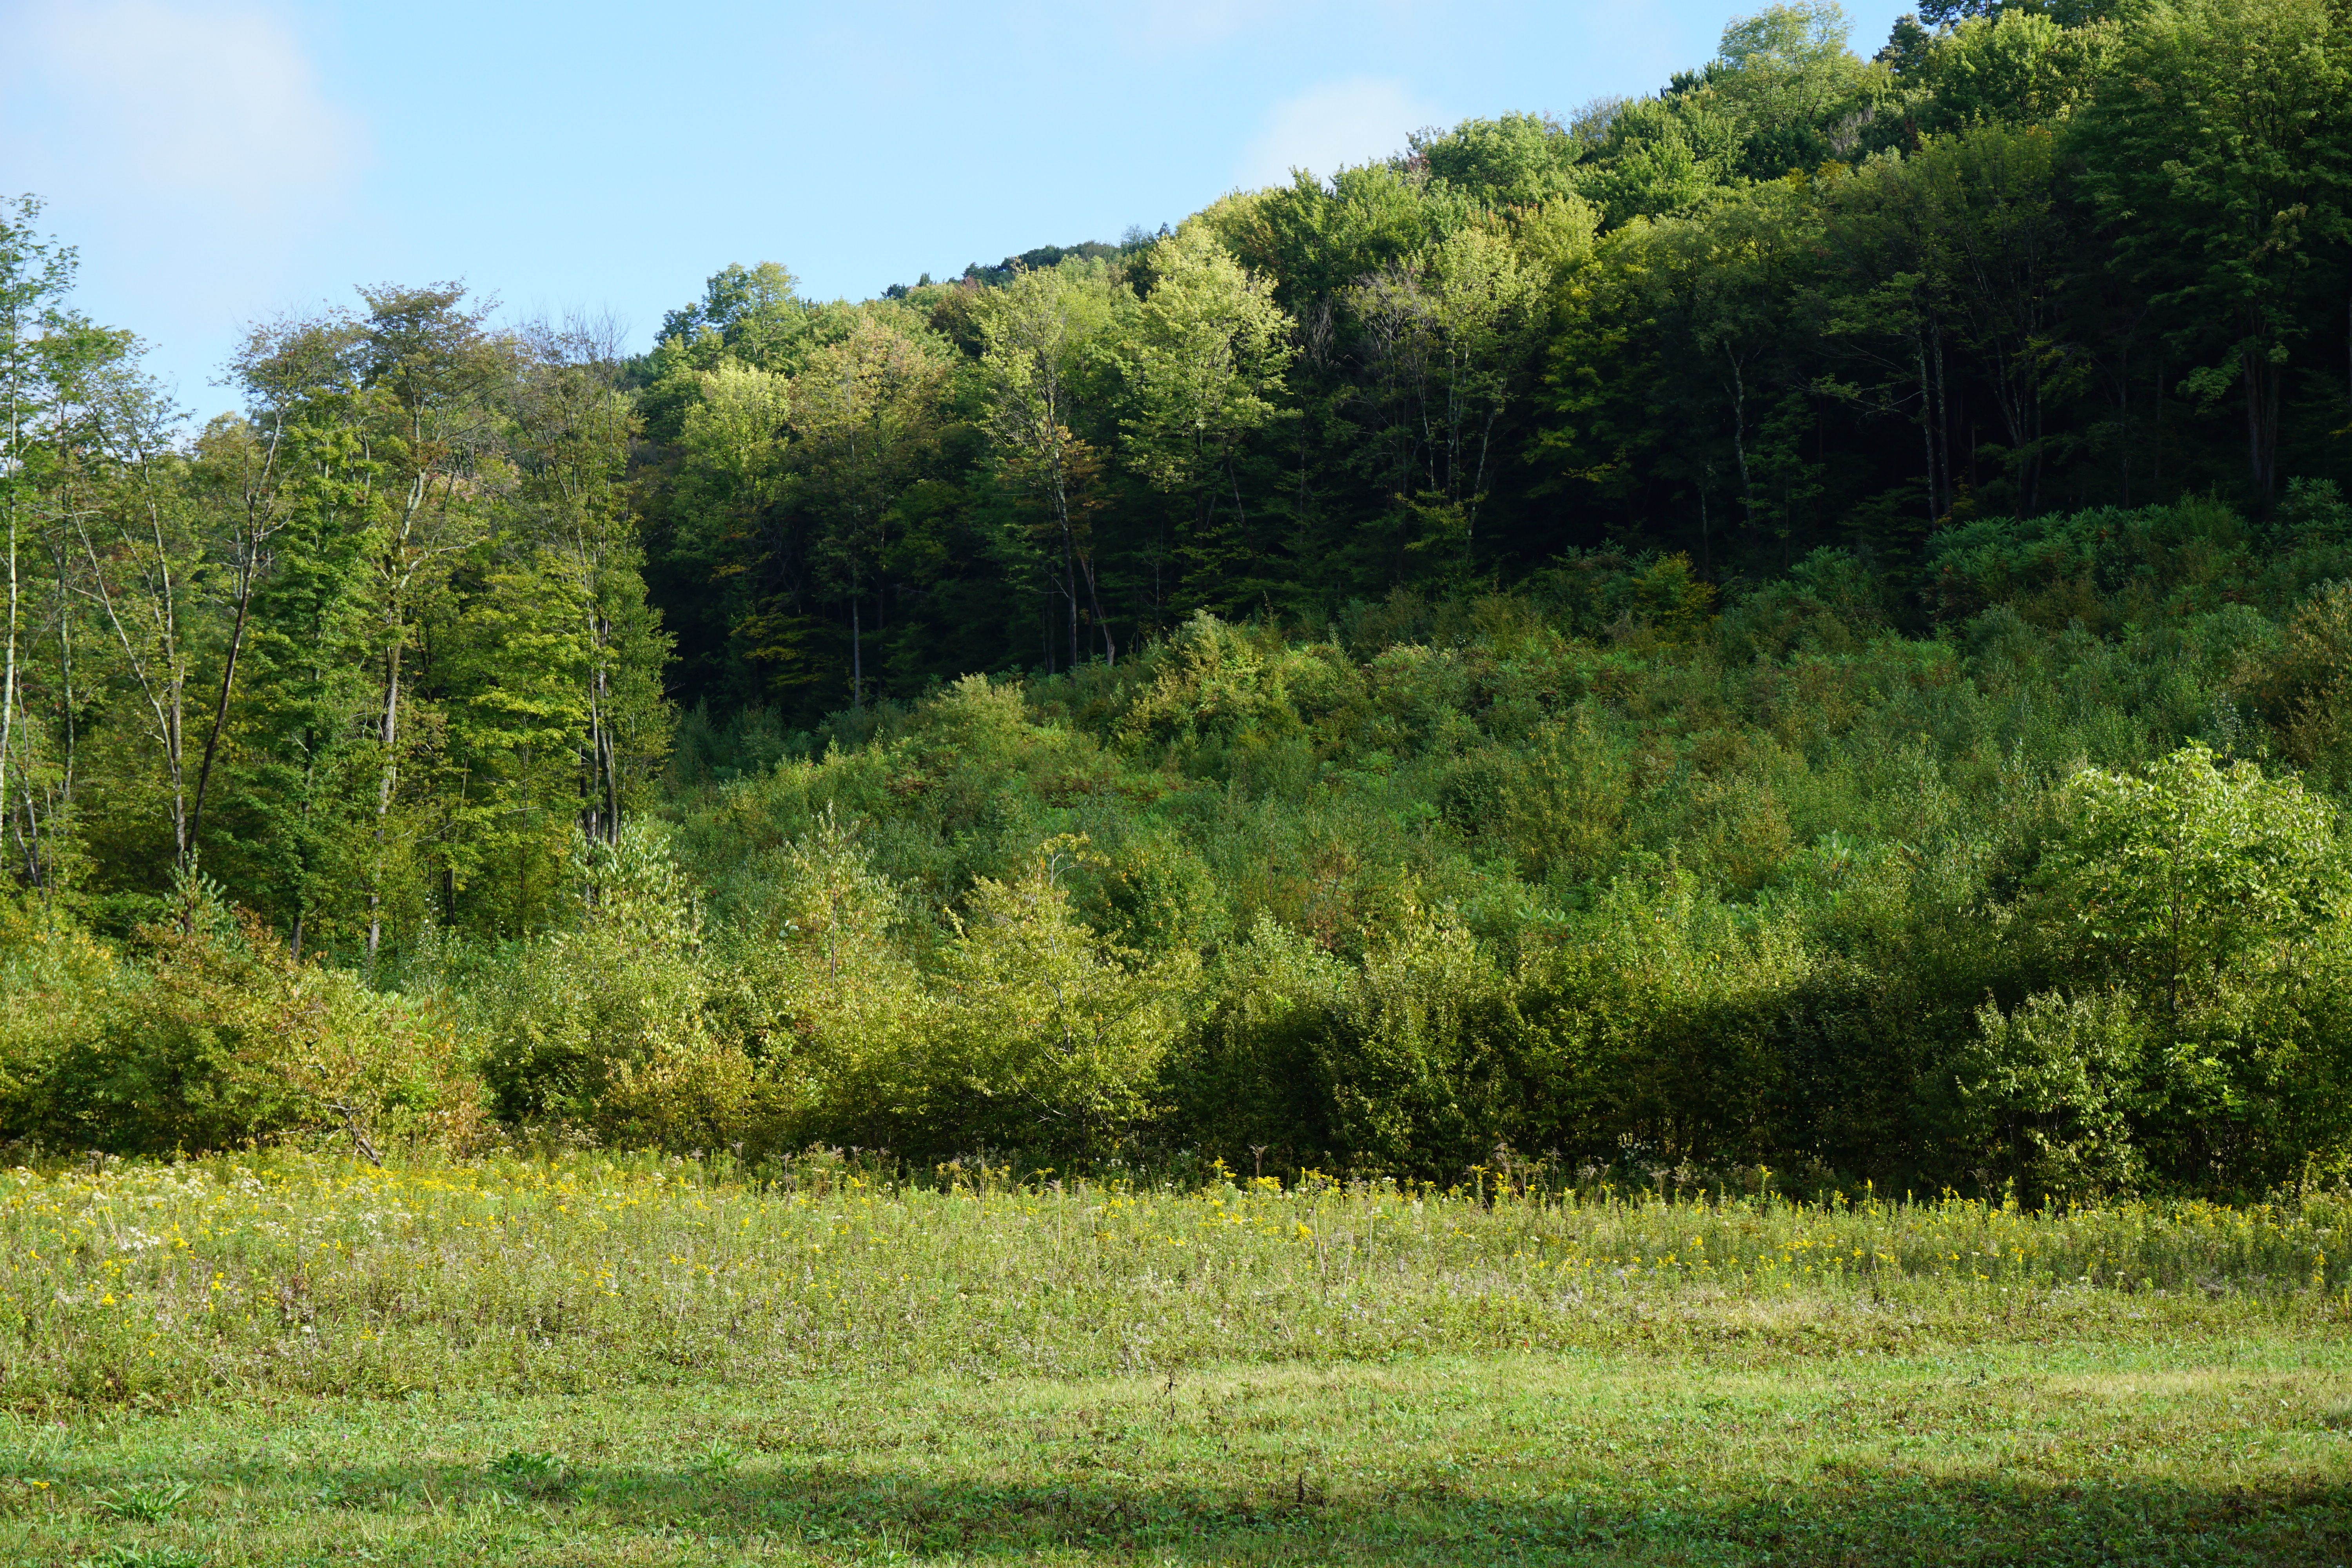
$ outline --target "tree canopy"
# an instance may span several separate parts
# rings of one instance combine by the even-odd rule
[[[29,198],[1,205],[0,1137],[148,1148],[333,1126],[512,1126],[686,1147],[859,1142],[940,1155],[1028,1143],[1044,1158],[1241,1157],[1450,1176],[1509,1148],[1572,1162],[2086,1191],[2143,1183],[2241,1191],[2352,1163],[2346,827],[2352,740],[2352,26],[2341,0],[2065,0],[1927,6],[1865,58],[1835,4],[1800,0],[1731,20],[1714,57],[1645,93],[1423,131],[1390,157],[1229,195],[1157,230],[1031,250],[859,300],[811,299],[782,261],[722,266],[633,353],[608,321],[512,320],[458,281],[368,285],[343,304],[254,323],[224,374],[239,406],[196,428],[142,371],[139,339],[74,310],[74,258]],[[318,1018],[359,1042],[331,1062]]]

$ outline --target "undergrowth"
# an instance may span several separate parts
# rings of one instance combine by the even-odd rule
[[[605,1154],[379,1168],[282,1151],[170,1163],[130,1163],[0,1176],[0,1400],[20,1410],[124,1403],[143,1406],[274,1391],[379,1395],[477,1388],[524,1393],[873,1374],[1080,1375],[1239,1363],[1382,1361],[1427,1353],[1572,1347],[1745,1359],[2007,1342],[2314,1328],[2352,1320],[2352,1271],[2341,1255],[2352,1203],[2326,1194],[2236,1208],[2192,1201],[2040,1207],[1944,1196],[1800,1202],[1768,1194],[1527,1186],[1486,1170],[1465,1186],[1238,1177],[1190,1185],[1085,1181],[973,1162],[919,1173],[823,1155],[742,1173],[727,1163]]]

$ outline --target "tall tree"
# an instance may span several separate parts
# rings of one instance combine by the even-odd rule
[[[1383,463],[1394,501],[1418,520],[1422,535],[1412,543],[1454,559],[1465,572],[1475,570],[1477,513],[1487,494],[1496,426],[1516,390],[1539,316],[1543,279],[1496,225],[1465,227],[1426,251],[1379,271],[1351,290],[1349,301],[1361,327],[1378,421],[1375,445],[1388,449]]]
[[[202,629],[197,597],[209,563],[205,527],[212,520],[189,481],[188,465],[175,444],[183,415],[138,368],[136,341],[121,333],[112,353],[86,365],[74,396],[85,407],[105,462],[107,481],[70,519],[88,571],[87,590],[113,641],[163,773],[163,807],[178,866],[192,868],[197,848],[191,833],[186,710]]]
[[[510,345],[486,330],[490,306],[470,303],[461,284],[362,289],[362,384],[372,394],[372,455],[381,466],[383,484],[372,500],[374,521],[372,554],[382,666],[375,852],[369,875],[366,955],[372,966],[381,943],[383,879],[389,868],[393,812],[401,763],[404,659],[415,637],[422,602],[486,521],[477,499],[498,459],[499,403],[511,372]]]
[[[1061,593],[1067,609],[1069,662],[1082,660],[1080,582],[1107,658],[1116,659],[1117,647],[1100,602],[1090,538],[1083,530],[1083,487],[1101,469],[1098,451],[1076,430],[1102,336],[1111,321],[1116,290],[1098,263],[1077,262],[1019,274],[1009,284],[986,295],[975,314],[983,350],[981,369],[988,406],[988,427],[1002,470],[1013,486],[1043,504],[1062,552]]]
[[[357,937],[371,881],[377,770],[373,740],[381,722],[370,507],[377,477],[362,424],[356,416],[357,389],[312,397],[279,447],[278,529],[269,541],[269,565],[256,582],[249,618],[247,675],[237,691],[235,729],[242,744],[224,763],[234,767],[235,788],[216,815],[245,871],[239,897],[281,921],[296,955],[321,936]]]
[[[51,400],[54,335],[76,268],[76,254],[37,232],[42,204],[28,195],[0,203],[0,527],[5,530],[6,623],[0,629],[0,819],[12,818],[9,785],[13,763],[22,789],[30,759],[30,726],[20,718],[25,537],[30,528],[40,478],[39,426]]]
[[[618,384],[618,334],[610,322],[578,317],[559,325],[541,324],[526,334],[527,361],[516,398],[516,454],[522,476],[517,499],[539,543],[571,585],[578,608],[584,727],[577,741],[581,776],[580,829],[591,841],[615,842],[629,796],[667,745],[660,679],[670,644],[646,605],[638,523],[623,487],[631,444],[643,427],[634,404]]]
[[[1974,369],[1998,413],[2005,439],[1985,452],[2000,462],[2012,492],[2001,500],[2026,513],[2041,510],[2053,409],[2088,369],[2081,346],[2069,332],[2065,309],[2070,261],[2082,253],[2067,224],[2059,185],[2057,138],[2044,127],[1990,124],[1930,142],[1911,158],[1872,166],[1835,194],[1833,229],[1868,255],[1884,288],[1907,278],[1924,398],[1946,426],[1931,432],[1931,463],[1940,468],[1944,511],[1951,507],[1948,394],[1941,361],[1947,346]]]
[[[294,424],[320,395],[346,389],[352,380],[358,331],[347,317],[332,316],[311,320],[290,319],[253,326],[231,363],[230,374],[249,402],[246,417],[217,420],[202,446],[208,470],[217,477],[234,511],[227,579],[231,613],[211,721],[206,731],[190,816],[190,838],[199,839],[208,790],[229,716],[255,595],[271,563],[273,541],[287,522],[285,504],[289,492],[286,454]]]
[[[2267,504],[2279,487],[2278,451],[2287,369],[2295,345],[2337,302],[2316,298],[2315,285],[2341,277],[2352,230],[2352,21],[2330,0],[2188,0],[2152,10],[2132,25],[2101,92],[2076,125],[2084,187],[2116,239],[2117,264],[2151,288],[2171,316],[2175,346],[2204,359],[2185,387],[2210,405],[2236,391],[2242,408],[2247,482],[2258,504]]]
[[[1235,573],[1237,548],[1221,543],[1212,525],[1222,497],[1231,497],[1235,529],[1245,521],[1235,458],[1244,443],[1279,414],[1286,369],[1295,355],[1292,319],[1275,302],[1268,280],[1239,265],[1206,223],[1194,222],[1156,245],[1146,258],[1149,291],[1122,299],[1114,349],[1126,387],[1122,425],[1129,462],[1157,488],[1192,497],[1189,538],[1181,553],[1195,593],[1213,595],[1208,584]]]
[[[793,439],[793,459],[804,502],[826,521],[822,550],[847,596],[851,633],[851,707],[861,710],[866,700],[863,607],[887,547],[887,529],[892,509],[920,473],[924,458],[936,444],[950,366],[943,346],[929,333],[880,314],[867,313],[839,341],[812,352],[791,381],[789,422]]]

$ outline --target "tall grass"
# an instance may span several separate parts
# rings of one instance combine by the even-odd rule
[[[1386,1183],[1221,1179],[1187,1190],[950,1165],[917,1180],[832,1160],[800,1161],[752,1179],[720,1163],[603,1155],[383,1169],[284,1152],[0,1176],[0,1400],[16,1408],[289,1391],[380,1394],[470,1387],[558,1391],[715,1379],[735,1384],[827,1374],[937,1372],[1075,1373],[1225,1361],[1354,1360],[1509,1345],[1774,1353],[1792,1346],[1906,1349],[1947,1340],[2167,1331],[2202,1323],[2352,1320],[2352,1270],[2340,1257],[2352,1205],[2334,1196],[2247,1207],[2158,1202],[2040,1211],[1951,1197],[1807,1204],[1768,1195],[1517,1190],[1488,1179],[1449,1191]]]

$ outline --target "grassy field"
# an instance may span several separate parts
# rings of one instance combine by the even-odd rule
[[[286,1156],[0,1176],[0,1560],[12,1563],[2352,1563],[2352,1319],[2339,1201],[2245,1209],[2147,1205],[2046,1214],[1953,1200],[1806,1206],[1759,1196],[1413,1192],[1316,1181],[1156,1191],[945,1174],[915,1188],[824,1162],[761,1184],[701,1164],[609,1159],[378,1170]]]

